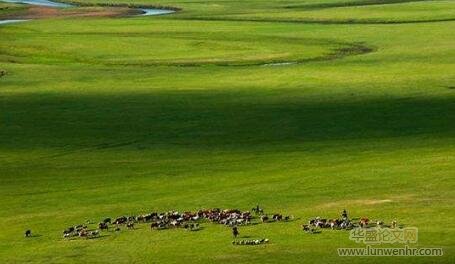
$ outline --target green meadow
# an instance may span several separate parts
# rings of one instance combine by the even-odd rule
[[[171,1],[115,0],[111,3],[150,4],[182,8],[172,15],[112,18],[92,17],[42,19],[0,26],[0,70],[7,72],[0,80],[0,263],[403,263],[455,263],[455,74],[455,1],[379,0],[243,0]],[[66,227],[90,220],[97,224],[102,218],[174,210],[185,211],[216,207],[249,210],[258,203],[269,213],[279,212],[296,217],[293,221],[252,225],[239,228],[241,239],[269,238],[270,244],[255,246],[233,246],[231,230],[221,225],[202,223],[202,231],[190,232],[180,229],[153,231],[145,224],[138,224],[135,230],[107,231],[96,239],[62,239],[62,232]],[[443,248],[444,257],[338,257],[337,247],[364,247],[349,239],[349,231],[324,230],[319,234],[307,234],[299,227],[315,216],[336,218],[344,208],[353,217],[365,217],[419,228],[418,243],[409,246]],[[0,17],[24,6],[0,3]],[[23,238],[26,229],[31,229],[34,237]],[[79,0],[83,3],[105,3],[101,0]]]

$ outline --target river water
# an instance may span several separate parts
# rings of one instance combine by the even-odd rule
[[[0,0],[1,2],[14,3],[26,4],[33,5],[50,7],[63,8],[73,7],[73,5],[64,3],[55,2],[48,0]],[[148,16],[161,15],[170,14],[175,12],[174,10],[166,9],[141,8],[137,8],[145,12],[140,16]],[[0,25],[3,24],[7,24],[21,22],[26,21],[28,20],[14,19],[10,19],[8,20],[0,20]]]

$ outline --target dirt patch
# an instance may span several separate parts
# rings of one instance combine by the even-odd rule
[[[391,196],[386,199],[376,199],[368,198],[364,199],[342,200],[336,202],[332,202],[320,204],[315,207],[322,208],[337,208],[345,206],[345,207],[350,206],[374,205],[385,204],[395,202],[406,202],[411,200],[415,200],[415,195],[409,194],[396,196]]]
[[[0,17],[2,19],[41,19],[45,18],[68,17],[117,17],[137,15],[143,13],[141,10],[124,7],[83,7],[64,9],[55,8],[51,7],[37,6],[31,6],[27,8],[27,9],[12,13],[6,14]]]
[[[387,203],[393,202],[393,200],[389,199],[373,200],[375,199],[359,199],[357,200],[347,200],[336,202],[331,202],[318,205],[317,207],[334,208],[336,208],[341,206],[354,205],[373,205]]]

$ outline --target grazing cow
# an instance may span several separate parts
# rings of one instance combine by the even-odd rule
[[[100,222],[98,226],[100,230],[108,230],[108,223],[106,222]]]
[[[310,231],[310,226],[305,224],[303,224],[302,227],[303,231],[308,232]]]
[[[87,237],[88,235],[88,234],[87,230],[84,229],[79,232],[78,233],[79,237]]]
[[[317,217],[313,223],[314,226],[322,228],[329,226],[327,224],[327,219],[322,219],[318,217]]]
[[[88,233],[87,238],[91,238],[98,237],[100,234],[101,233],[97,230],[93,231],[92,231]]]
[[[233,246],[234,245],[255,245],[264,244],[269,242],[269,240],[265,238],[265,239],[246,240],[234,241],[236,240],[232,241]]]
[[[83,230],[87,229],[87,226],[81,225],[77,225],[75,228],[77,233],[78,232],[79,232]]]
[[[269,219],[270,218],[266,215],[262,215],[261,217],[261,221],[264,223],[268,221]]]
[[[126,226],[127,226],[128,229],[134,229],[134,222],[128,222]]]
[[[365,228],[367,227],[369,223],[369,219],[365,217],[362,217],[359,222],[360,227]]]
[[[172,220],[170,223],[171,226],[174,227],[178,227],[182,224],[177,220]]]
[[[157,222],[153,222],[152,224],[151,222],[150,228],[151,226],[151,230],[156,229],[159,227],[159,223]]]
[[[63,237],[66,238],[78,235],[77,233],[73,232],[69,233],[63,233]]]
[[[307,225],[305,224],[303,225],[302,226],[302,230],[307,233],[313,234],[317,234],[322,232],[315,227],[311,225]]]
[[[113,222],[118,225],[119,224],[123,224],[127,222],[128,221],[127,217],[123,216],[118,218]]]
[[[283,217],[281,214],[273,214],[272,219],[274,219],[276,221],[280,221],[284,218]]]
[[[68,228],[62,232],[64,233],[62,234],[67,234],[71,233],[75,231],[75,228],[74,227],[70,227]]]
[[[353,227],[351,226],[353,226],[351,222],[348,221],[350,220],[345,220],[340,223],[340,228],[343,229],[349,229]]]
[[[31,237],[32,233],[31,234],[31,230],[26,230],[25,233],[25,237]]]
[[[239,234],[238,228],[234,226],[232,229],[232,231],[234,238],[238,238],[237,237]]]
[[[156,213],[151,213],[143,216],[144,218],[143,222],[144,221],[145,222],[149,222],[153,220],[153,219],[158,217],[158,214]]]

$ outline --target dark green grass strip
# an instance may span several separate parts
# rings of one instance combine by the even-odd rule
[[[348,7],[369,6],[374,5],[382,5],[397,4],[415,2],[425,2],[429,0],[364,0],[362,1],[337,2],[333,3],[319,3],[313,4],[295,5],[285,6],[285,8],[294,9],[304,9],[308,10],[323,9],[331,8]]]
[[[240,18],[220,18],[198,17],[193,18],[181,18],[187,20],[210,21],[225,21],[248,22],[255,22],[278,23],[285,23],[308,24],[329,24],[327,25],[352,24],[366,25],[370,24],[372,25],[379,24],[377,25],[385,24],[383,25],[398,24],[410,24],[429,23],[448,22],[455,21],[455,17],[453,18],[434,19],[414,20],[389,20],[391,21],[383,20],[372,20],[368,19],[360,20],[351,19],[339,20],[308,20],[300,19],[302,20],[290,19],[254,19],[248,18],[244,19]]]

